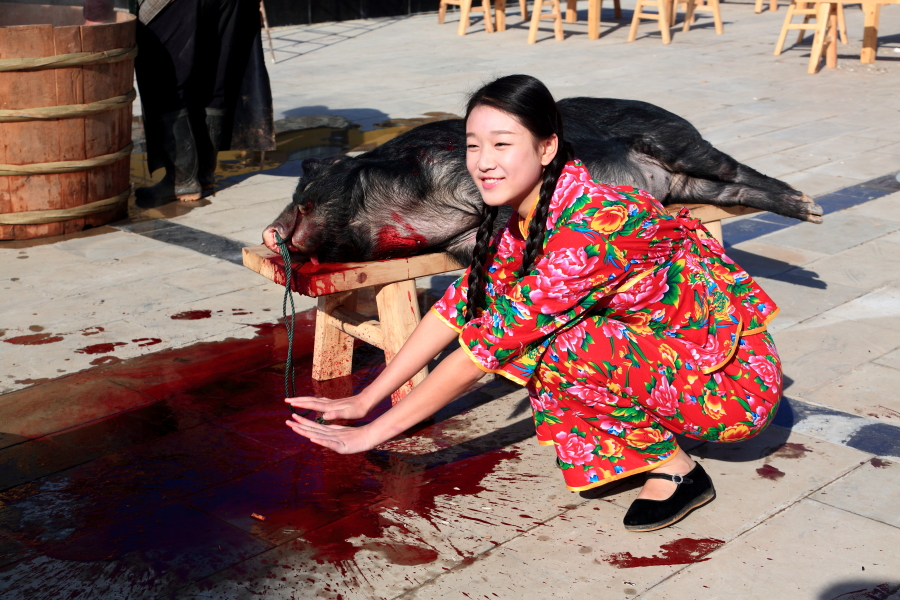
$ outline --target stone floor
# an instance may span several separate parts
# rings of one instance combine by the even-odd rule
[[[282,290],[239,265],[240,246],[257,243],[261,231],[290,199],[298,172],[296,163],[231,180],[232,186],[203,202],[132,212],[132,219],[65,238],[0,244],[0,597],[7,598],[526,598],[567,597],[680,599],[711,598],[850,600],[900,598],[900,272],[900,87],[900,10],[884,8],[878,62],[863,66],[857,60],[863,20],[857,6],[846,7],[851,44],[841,47],[838,69],[806,75],[809,40],[777,57],[770,55],[785,11],[755,15],[749,3],[724,2],[725,34],[717,37],[706,16],[666,47],[647,24],[636,42],[625,42],[633,2],[625,1],[620,22],[608,10],[601,40],[588,41],[584,22],[565,25],[567,40],[557,43],[548,28],[531,47],[515,13],[508,32],[487,35],[477,18],[464,39],[455,36],[455,15],[441,28],[433,15],[276,29],[276,64],[270,69],[277,118],[319,114],[340,115],[370,131],[386,120],[461,111],[465,93],[495,75],[524,71],[542,78],[558,97],[585,95],[635,98],[654,102],[691,120],[711,142],[747,164],[815,196],[827,211],[825,225],[798,224],[767,214],[726,224],[729,254],[755,277],[783,309],[772,327],[789,385],[775,424],[752,441],[727,445],[686,443],[716,480],[718,500],[675,526],[645,535],[623,532],[620,520],[642,482],[630,481],[579,494],[565,491],[549,450],[535,444],[525,392],[503,381],[485,380],[420,428],[364,456],[341,457],[300,442],[285,428],[282,377],[287,345],[280,318]],[[296,343],[299,393],[332,395],[361,387],[379,372],[384,358],[367,346],[357,349],[353,376],[324,385],[308,379],[313,320],[301,312]],[[424,306],[453,278],[444,275],[418,281]],[[314,301],[298,297],[301,311]]]

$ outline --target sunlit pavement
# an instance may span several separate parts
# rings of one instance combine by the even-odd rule
[[[258,243],[260,232],[289,200],[299,172],[297,161],[223,182],[232,185],[203,202],[133,211],[131,220],[64,238],[0,244],[0,597],[6,598],[570,598],[737,598],[834,600],[900,598],[900,230],[900,97],[899,9],[884,8],[877,63],[858,63],[863,18],[858,6],[846,6],[850,45],[840,47],[838,69],[806,75],[809,42],[771,56],[786,8],[756,15],[751,4],[724,2],[725,34],[716,36],[707,15],[665,47],[650,23],[641,26],[637,42],[625,43],[633,3],[625,1],[619,22],[606,6],[601,40],[588,41],[585,23],[565,24],[566,41],[556,42],[547,22],[535,46],[511,6],[507,32],[488,35],[476,16],[467,36],[457,38],[455,13],[440,27],[435,15],[274,29],[277,64],[270,67],[277,118],[334,114],[375,133],[386,121],[462,111],[464,94],[496,75],[525,71],[543,79],[558,98],[585,95],[647,100],[688,118],[715,145],[752,167],[816,196],[827,210],[825,225],[791,224],[767,214],[725,226],[729,255],[753,274],[783,309],[772,328],[785,366],[786,396],[774,425],[750,442],[729,445],[685,443],[713,477],[719,497],[675,526],[645,535],[625,532],[620,520],[641,486],[639,478],[577,495],[564,489],[550,449],[536,445],[524,390],[503,381],[486,380],[419,429],[371,453],[343,458],[301,442],[284,427],[283,366],[288,346],[280,318],[282,290],[236,263],[240,246]],[[359,388],[379,372],[383,358],[369,346],[357,348],[353,376],[323,385],[308,379],[313,322],[303,311],[295,341],[300,393],[335,395]],[[424,307],[453,279],[444,275],[419,282]],[[298,298],[300,311],[313,307],[312,299]]]

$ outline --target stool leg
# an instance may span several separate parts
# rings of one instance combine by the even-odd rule
[[[721,36],[724,32],[722,19],[721,17],[719,0],[708,0],[708,4],[712,7],[716,33]]]
[[[640,23],[640,16],[642,13],[643,6],[644,4],[644,0],[638,0],[635,7],[627,41],[630,42],[634,41],[636,38],[638,27]]]
[[[837,48],[838,38],[837,13],[835,3],[831,3],[830,7],[827,30],[828,32],[827,36],[826,67],[833,69],[837,67]]]
[[[807,30],[800,29],[798,33],[796,44],[802,43],[804,37]],[[805,15],[803,21],[804,26],[809,23],[811,16],[809,15]]]
[[[776,46],[774,53],[775,56],[779,56],[782,53],[791,22],[794,14],[796,3],[792,2],[788,9]],[[803,32],[801,29],[801,37]]]
[[[837,4],[837,10],[838,26],[840,34],[841,43],[847,45],[848,41],[843,5],[840,1]]]
[[[763,0],[756,0],[755,5],[754,12],[758,14],[762,12]]]
[[[469,18],[471,10],[471,6],[472,0],[463,0],[460,4],[460,20],[458,28],[458,36],[464,36],[469,25]]]
[[[769,10],[772,12],[777,12],[778,10],[778,0],[770,0]]]
[[[558,41],[564,41],[564,34],[562,24],[562,19],[561,0],[554,0],[554,5],[553,10],[555,39]]]
[[[393,359],[421,320],[414,279],[382,286],[376,293],[376,299],[383,338],[385,357],[387,364]],[[427,367],[417,374],[392,395],[392,403],[395,404],[427,376]]]
[[[823,52],[823,48],[827,34],[828,15],[830,10],[830,5],[826,2],[822,2],[817,7],[818,11],[816,17],[816,27],[809,61],[808,70],[808,74],[815,74],[818,69],[819,62]]]
[[[578,21],[577,8],[577,0],[567,0],[566,22],[570,23],[574,23]]]
[[[695,5],[695,0],[688,0],[686,3],[686,10],[684,23],[683,28],[683,32],[689,31],[690,26],[693,21]]]
[[[506,0],[495,0],[495,7],[496,31],[506,31],[506,17],[505,13],[506,7]]]
[[[618,19],[622,19],[622,14],[620,0],[614,0],[614,18]]]
[[[491,5],[490,0],[482,0],[482,9],[484,14],[485,24],[486,33],[493,33],[494,31],[493,20],[491,10]]]
[[[877,51],[878,29],[880,17],[880,6],[874,2],[863,1],[864,25],[863,43],[860,58],[861,63],[866,64],[875,63]]]
[[[521,14],[523,21],[528,21],[529,17],[527,6],[527,0],[520,0],[520,8]]]
[[[348,375],[352,373],[352,361],[354,338],[340,330],[333,327],[326,322],[325,315],[330,315],[336,308],[343,306],[351,310],[355,310],[357,301],[357,291],[334,294],[318,297],[312,368],[312,379],[317,380],[327,380]]]
[[[664,45],[665,44],[669,44],[671,41],[670,31],[669,0],[658,0],[659,10],[659,14],[658,19]]]
[[[710,221],[703,224],[710,233],[719,243],[724,245],[722,230],[722,225],[721,221]]]
[[[670,27],[674,27],[677,14],[678,5],[680,0],[671,0],[670,7],[670,17],[669,21]]]
[[[543,0],[535,0],[532,9],[531,21],[530,25],[528,38],[527,42],[530,44],[535,44],[539,26],[541,18]]]
[[[447,8],[446,2],[443,0],[441,0],[439,7],[438,20],[438,24],[444,24]]]
[[[601,26],[602,0],[589,0],[588,19],[588,40],[594,40],[599,39]]]

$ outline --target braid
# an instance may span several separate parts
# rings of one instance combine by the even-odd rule
[[[468,280],[466,322],[472,320],[485,305],[485,265],[491,240],[493,236],[494,223],[498,213],[498,208],[485,205],[482,223],[478,229]]]
[[[530,221],[523,259],[519,276],[524,277],[531,269],[537,257],[542,250],[547,218],[551,201],[559,178],[566,163],[574,157],[572,146],[567,142],[560,139],[559,149],[556,155],[549,165],[544,170],[543,179],[536,208]]]

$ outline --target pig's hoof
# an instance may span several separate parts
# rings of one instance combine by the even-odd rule
[[[815,203],[814,199],[803,193],[800,197],[795,197],[786,201],[786,209],[784,215],[803,221],[819,224],[823,223],[823,216],[824,212],[821,206]]]

